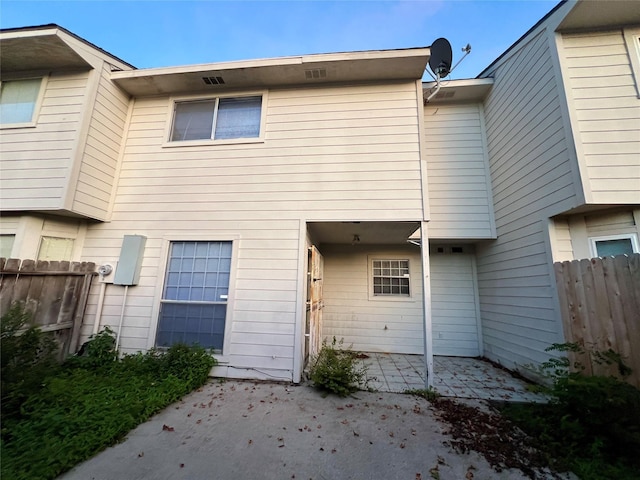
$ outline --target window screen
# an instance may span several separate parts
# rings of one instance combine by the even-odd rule
[[[175,242],[171,243],[156,341],[157,346],[169,346],[177,343],[198,344],[206,348],[222,349],[224,337],[227,301],[231,264],[232,242],[211,242]]]

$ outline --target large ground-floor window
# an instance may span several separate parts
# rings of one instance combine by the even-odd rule
[[[177,343],[198,344],[206,348],[222,349],[224,338],[225,323],[231,264],[232,241],[178,241],[171,242],[162,298],[156,341],[157,346],[164,347]]]

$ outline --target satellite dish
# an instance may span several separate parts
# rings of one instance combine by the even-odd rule
[[[429,67],[438,78],[443,78],[450,74],[452,62],[452,48],[450,42],[444,38],[439,38],[433,42],[430,48],[430,52]]]

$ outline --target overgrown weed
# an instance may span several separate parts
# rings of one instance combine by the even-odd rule
[[[32,359],[38,367],[29,374],[38,377],[38,388],[21,397],[20,408],[2,424],[1,477],[16,480],[52,479],[121,439],[130,430],[160,410],[206,382],[210,370],[217,362],[204,348],[176,344],[165,352],[151,351],[117,358],[113,333],[105,329],[85,344],[83,354],[71,358],[61,366],[47,370],[38,363],[39,352],[30,341],[24,349],[17,348],[13,357],[9,358],[9,352],[2,351],[3,393],[11,397],[11,392],[5,391],[5,368],[24,360]],[[7,336],[20,346],[25,342],[14,327],[10,336],[8,326],[17,322],[14,311],[11,318],[2,317],[4,346],[5,321],[7,320]],[[10,388],[16,383],[7,383]]]
[[[368,389],[367,368],[359,362],[351,348],[344,348],[342,339],[338,342],[334,336],[330,345],[324,340],[319,354],[312,361],[310,371],[310,378],[314,386],[324,391],[344,397],[360,389]]]
[[[599,480],[604,478],[627,479],[638,478],[640,470],[640,390],[612,376],[588,376],[583,374],[584,369],[580,362],[572,362],[566,355],[543,363],[539,371],[549,379],[551,385],[547,390],[553,399],[549,404],[507,405],[502,408],[502,413],[516,423],[536,440],[537,447],[546,453],[552,466],[561,470],[571,470],[583,480]],[[631,372],[619,354],[611,350],[605,352],[587,351],[580,345],[573,343],[551,345],[547,350],[587,356],[597,362],[615,366],[618,374],[623,377]]]

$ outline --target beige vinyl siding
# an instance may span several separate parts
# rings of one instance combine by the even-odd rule
[[[18,228],[20,220],[20,217],[16,216],[8,216],[4,215],[0,217],[0,234],[15,234]]]
[[[46,88],[40,109],[37,114],[35,127],[0,129],[0,142],[2,146],[0,153],[0,202],[3,210],[50,210],[62,208],[63,196],[71,165],[83,104],[88,72],[70,74],[56,73],[50,75],[45,84]]]
[[[117,209],[126,216],[140,211],[139,202],[144,198],[144,210],[151,211],[184,210],[185,206],[179,202],[164,205],[165,195],[185,195],[189,205],[185,215],[196,218],[204,211],[216,210],[223,218],[235,218],[239,212],[263,212],[261,216],[278,212],[280,218],[298,218],[303,210],[307,220],[351,219],[356,211],[360,220],[395,220],[418,219],[422,216],[416,91],[414,82],[400,85],[270,91],[263,108],[267,108],[264,143],[163,148],[168,117],[168,98],[137,99],[132,117],[118,191]]]
[[[590,239],[594,237],[605,237],[615,235],[634,234],[640,239],[640,225],[637,224],[640,217],[640,209],[627,208],[595,212],[587,214],[578,214],[568,217],[571,239],[574,251],[574,258],[579,259],[590,258],[594,255],[591,247]]]
[[[496,82],[485,103],[485,114],[493,192],[495,201],[495,215],[498,239],[494,242],[478,245],[477,258],[479,293],[485,355],[511,368],[546,360],[549,355],[543,350],[553,342],[562,341],[561,328],[554,295],[555,281],[551,267],[551,256],[547,251],[548,217],[566,210],[576,203],[569,151],[563,128],[559,87],[556,83],[547,34],[541,30],[500,62],[493,72]]]
[[[568,218],[564,217],[560,217],[552,220],[552,227],[553,231],[551,237],[552,239],[551,246],[553,254],[553,261],[556,262],[569,261],[574,259],[574,255],[571,232]]]
[[[473,262],[473,256],[466,254],[447,254],[443,255],[431,254],[430,260],[432,311],[433,355],[476,357],[480,355],[480,349],[477,313],[477,293],[474,275]]]
[[[638,233],[638,226],[635,224],[633,212],[630,208],[629,210],[613,212],[589,214],[584,217],[588,236],[593,237],[631,233]]]
[[[482,112],[479,105],[444,105],[424,107],[425,131],[425,157],[427,168],[430,213],[429,234],[432,239],[495,238],[495,232],[491,194],[491,190],[482,122]]]
[[[72,206],[72,211],[94,218],[102,220],[106,219],[114,183],[116,168],[126,120],[129,102],[128,96],[110,81],[110,64],[104,63],[103,65],[86,141],[83,152],[79,174],[74,194]]]
[[[157,321],[153,313],[159,301],[158,276],[167,260],[161,255],[163,238],[219,240],[220,235],[238,235],[235,298],[229,305],[227,321],[233,321],[224,358],[228,376],[261,375],[257,370],[290,379],[294,358],[294,344],[300,283],[300,221],[310,220],[420,220],[422,213],[418,127],[418,103],[415,81],[401,84],[297,89],[269,91],[265,97],[264,142],[191,146],[166,145],[171,99],[164,97],[134,99],[110,224],[89,226],[84,254],[87,259],[117,260],[123,234],[138,234],[148,236],[140,283],[129,290],[121,343],[127,352],[145,348]],[[108,286],[103,321],[117,324],[122,296],[121,287]],[[93,287],[83,335],[90,334],[98,291]]]
[[[581,145],[586,169],[583,176],[592,197],[590,203],[605,204],[638,203],[640,196],[640,106],[629,55],[638,55],[636,51],[627,52],[622,30],[605,32],[593,32],[581,34],[564,34],[562,38],[563,50],[562,55],[566,64],[566,81],[577,121],[577,138]]]
[[[323,337],[330,342],[335,335],[337,340],[344,339],[344,346],[350,346],[357,351],[422,354],[424,349],[423,341],[421,268],[420,251],[418,247],[393,247],[362,245],[356,247],[325,245],[320,249],[324,257],[323,289],[324,293],[323,328]],[[372,298],[370,293],[369,268],[370,255],[379,258],[400,258],[409,260],[411,297]]]

